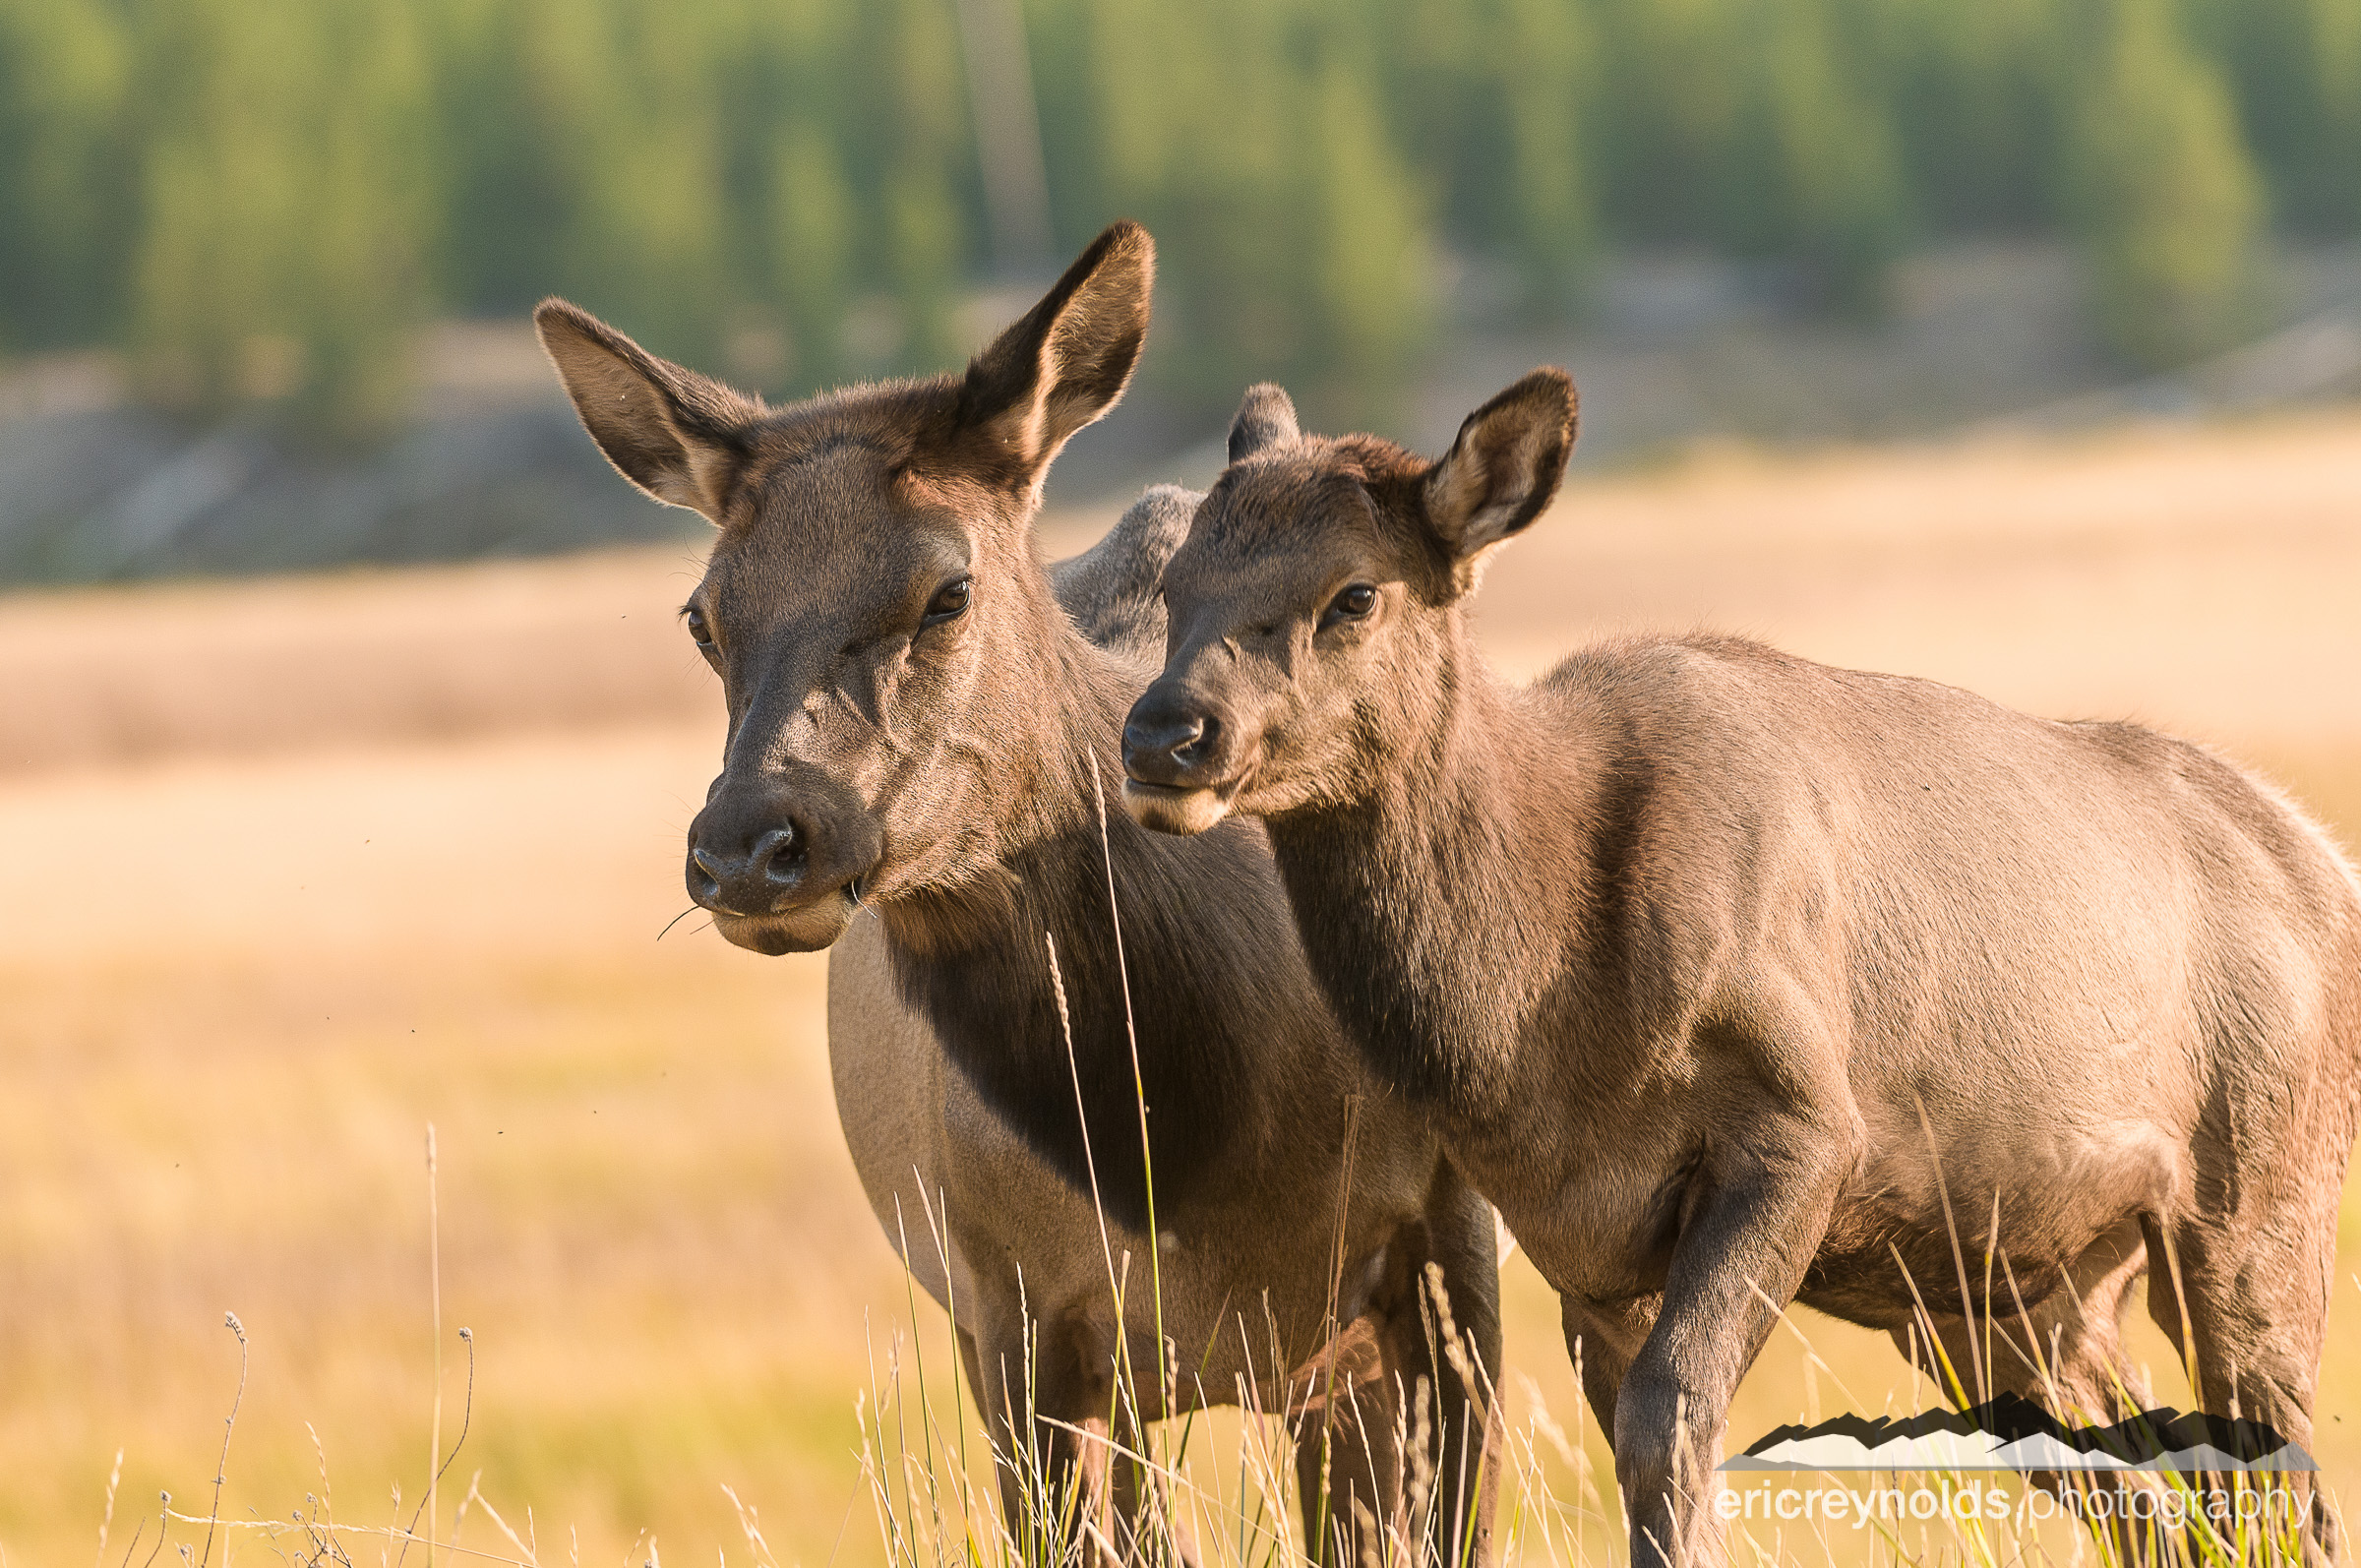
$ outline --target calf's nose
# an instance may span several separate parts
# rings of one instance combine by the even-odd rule
[[[700,832],[691,851],[690,891],[699,905],[741,915],[765,914],[782,895],[792,892],[802,879],[809,861],[805,838],[792,821],[744,834]]]
[[[1139,782],[1171,786],[1185,786],[1204,782],[1196,776],[1215,755],[1219,735],[1219,720],[1177,694],[1152,689],[1133,706],[1122,732],[1126,774]]]

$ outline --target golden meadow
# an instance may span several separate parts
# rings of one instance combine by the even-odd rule
[[[837,1132],[824,1056],[824,957],[760,960],[683,921],[679,838],[717,758],[720,698],[669,616],[696,576],[692,554],[661,549],[551,562],[0,599],[0,1552],[15,1565],[91,1561],[146,1563],[208,1550],[203,1525],[157,1526],[159,1493],[191,1517],[218,1508],[214,1560],[317,1560],[293,1514],[382,1531],[410,1522],[424,1497],[440,1374],[442,1448],[466,1432],[434,1504],[438,1537],[457,1550],[552,1563],[935,1561],[898,1445],[922,1443],[921,1381],[946,1438],[956,1418],[941,1313],[910,1293],[855,1183]],[[1602,630],[1705,625],[1762,635],[1814,658],[1949,679],[2040,713],[2130,715],[2224,745],[2286,782],[2351,845],[2361,827],[2361,418],[2344,414],[2229,428],[2159,428],[2054,446],[1985,445],[1773,460],[1736,452],[1574,487],[1483,592],[1483,628],[1497,661],[1525,673]],[[1507,1389],[1523,1561],[1607,1560],[1614,1535],[1608,1453],[1578,1405],[1550,1296],[1520,1258],[1508,1270]],[[1883,1339],[1796,1311],[1740,1392],[1732,1447],[1784,1420],[1934,1404]],[[1738,1560],[2076,1559],[2098,1549],[2076,1532],[1882,1534],[1747,1523]],[[2354,1496],[2361,1459],[2361,1201],[2348,1201],[2317,1445],[2329,1486]],[[1186,1459],[1209,1493],[1251,1480],[1254,1434],[1234,1416],[1198,1424]],[[241,1356],[223,1313],[238,1315],[252,1357],[224,1468],[219,1462]],[[2161,1398],[2188,1403],[2161,1338],[2140,1324]],[[1106,523],[1105,515],[1051,518],[1044,535],[1062,554]],[[437,1129],[437,1248],[430,1254],[426,1128]],[[400,1556],[384,1536],[345,1536],[358,1563]]]

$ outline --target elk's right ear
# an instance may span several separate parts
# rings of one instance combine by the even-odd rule
[[[1296,408],[1287,392],[1275,383],[1258,383],[1246,390],[1227,437],[1227,461],[1234,463],[1273,446],[1299,439],[1301,434]]]
[[[1577,393],[1569,375],[1551,366],[1532,372],[1466,418],[1450,452],[1428,471],[1423,491],[1427,519],[1454,562],[1460,592],[1473,588],[1482,559],[1494,547],[1530,524],[1549,503],[1560,483],[1576,433]]]
[[[719,526],[748,449],[748,431],[762,411],[759,404],[706,378],[646,352],[630,338],[570,302],[551,297],[536,309],[534,318],[540,340],[586,430],[616,469],[657,501],[697,512]]]
[[[973,360],[960,388],[954,419],[959,458],[1018,490],[1037,487],[1057,452],[1073,434],[1103,416],[1121,396],[1143,348],[1149,320],[1154,265],[1154,244],[1144,228],[1126,219],[1105,229],[1037,304]]]

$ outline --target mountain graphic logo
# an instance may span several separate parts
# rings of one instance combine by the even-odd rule
[[[2106,1426],[2068,1426],[2036,1403],[2016,1394],[2005,1394],[1962,1413],[1940,1410],[1901,1418],[1841,1416],[1818,1424],[1780,1426],[1720,1466],[1723,1472],[1779,1471],[2258,1472],[2313,1472],[2319,1468],[2305,1451],[2263,1422],[2162,1409],[2146,1411]]]

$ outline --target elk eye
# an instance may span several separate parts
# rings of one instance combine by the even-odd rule
[[[1375,606],[1377,595],[1375,586],[1365,583],[1354,583],[1341,590],[1330,603],[1321,619],[1321,628],[1365,618]]]
[[[691,606],[686,612],[686,623],[690,635],[699,648],[709,651],[713,649],[715,644],[707,621],[700,609]]]
[[[930,601],[922,622],[922,626],[933,626],[955,619],[966,611],[972,599],[972,579],[963,577],[943,587]]]

